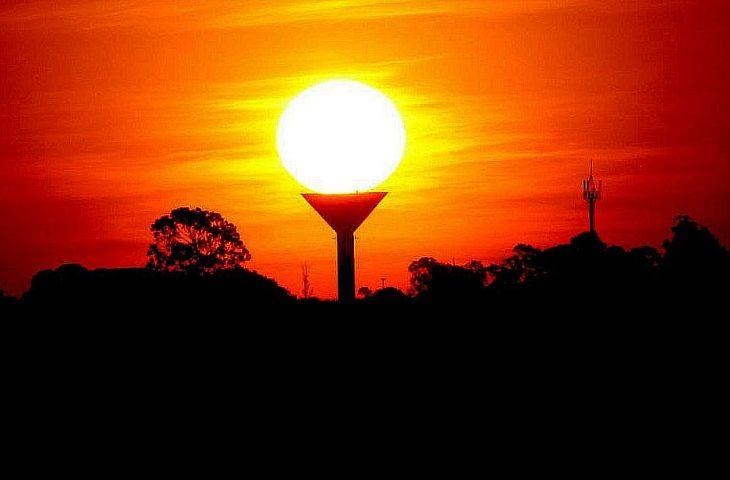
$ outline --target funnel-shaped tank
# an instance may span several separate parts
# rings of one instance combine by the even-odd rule
[[[336,232],[354,232],[370,214],[388,192],[368,192],[366,193],[340,194],[302,194],[305,199]]]

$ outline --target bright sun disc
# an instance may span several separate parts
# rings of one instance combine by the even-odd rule
[[[277,144],[279,155],[284,166],[298,181],[311,190],[324,193],[346,193],[369,190],[387,179],[397,167],[404,153],[406,137],[403,121],[393,102],[376,89],[355,81],[337,80],[318,84],[306,90],[291,101],[285,110],[279,122],[277,132]]]

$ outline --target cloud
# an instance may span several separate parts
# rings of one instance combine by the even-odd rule
[[[535,0],[520,2],[501,0],[486,2],[482,0],[323,0],[313,1],[291,0],[230,2],[218,0],[202,2],[145,2],[134,0],[123,0],[115,2],[86,1],[61,2],[11,2],[0,9],[0,25],[20,30],[53,28],[91,30],[110,28],[147,28],[178,31],[206,29],[220,29],[267,26],[316,21],[331,21],[335,22],[377,19],[381,18],[444,15],[468,15],[489,17],[527,13],[543,10],[568,7],[584,3],[585,0],[570,0],[558,3],[547,0]]]

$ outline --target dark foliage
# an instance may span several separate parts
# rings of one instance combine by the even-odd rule
[[[364,286],[359,288],[357,293],[360,298],[365,299],[369,298],[373,295],[373,291],[368,287]]]
[[[411,263],[409,269],[411,276],[411,286],[414,293],[421,300],[432,302],[455,302],[478,298],[483,290],[487,269],[479,262],[473,261],[463,266],[444,264],[430,257],[424,257]]]
[[[665,251],[661,264],[661,270],[670,289],[713,290],[727,285],[730,274],[730,255],[726,248],[720,244],[719,240],[705,227],[700,225],[689,217],[685,215],[676,217],[671,230],[673,234],[671,238],[664,241],[662,245]]]
[[[210,273],[215,271],[242,267],[245,262],[251,259],[250,253],[242,241],[235,225],[227,221],[218,213],[197,208],[193,209],[182,207],[174,210],[168,215],[159,218],[150,226],[154,239],[148,250],[148,268],[159,271],[181,271],[195,273]]]
[[[557,246],[543,250],[525,245],[519,245],[514,249],[515,254],[501,264],[488,267],[491,281],[486,289],[493,294],[511,294],[518,292],[530,295],[577,296],[592,297],[596,295],[635,295],[653,284],[656,276],[656,263],[659,257],[656,251],[648,247],[627,252],[621,247],[608,247],[597,235],[587,232],[574,237],[569,244]]]
[[[486,266],[476,261],[461,265],[442,263],[430,257],[422,258],[410,264],[411,288],[408,295],[393,286],[373,291],[363,286],[357,305],[388,306],[444,306],[451,310],[467,305],[476,317],[495,315],[501,311],[509,315],[531,309],[536,312],[550,305],[554,312],[594,314],[591,309],[624,308],[629,305],[641,305],[654,312],[660,307],[667,309],[686,308],[721,303],[729,293],[730,254],[708,230],[687,216],[676,217],[671,230],[672,236],[663,243],[664,255],[652,247],[641,247],[628,250],[618,246],[608,246],[595,234],[581,233],[565,244],[543,249],[523,244],[515,246],[513,255],[498,264]],[[177,311],[188,309],[215,311],[229,308],[248,316],[255,305],[298,305],[306,309],[337,312],[339,307],[335,302],[309,298],[297,300],[272,280],[225,262],[204,261],[206,267],[194,266],[193,255],[176,265],[173,261],[168,269],[108,269],[88,270],[78,265],[65,265],[55,270],[40,271],[34,278],[30,288],[19,302],[0,293],[0,307],[16,304],[23,306],[56,307],[114,312],[117,308],[148,309]],[[208,218],[208,212],[186,212],[174,215],[177,219],[189,214],[199,219]],[[174,228],[167,216],[156,222],[162,231]],[[217,224],[225,221],[215,216]]]
[[[524,244],[517,245],[512,256],[501,263],[484,267],[478,261],[462,266],[441,263],[431,258],[423,258],[410,265],[412,287],[418,300],[427,303],[448,303],[470,301],[508,302],[516,299],[572,303],[583,301],[601,305],[636,302],[647,303],[670,300],[677,301],[713,297],[717,300],[722,292],[729,293],[728,274],[730,263],[728,252],[709,231],[687,216],[676,217],[672,232],[672,237],[664,242],[665,256],[652,247],[641,247],[628,250],[618,246],[607,246],[596,234],[585,232],[574,237],[569,244],[560,245],[543,250]]]
[[[79,265],[69,264],[53,270],[40,271],[32,280],[30,289],[22,296],[23,304],[39,307],[70,307],[85,310],[98,307],[100,313],[113,313],[117,309],[138,309],[142,314],[150,307],[172,311],[187,309],[219,309],[223,307],[237,307],[243,312],[252,305],[289,304],[295,299],[274,281],[251,271],[240,269],[223,270],[207,275],[194,275],[183,272],[161,272],[139,268],[89,270]]]
[[[5,295],[4,291],[0,289],[0,307],[14,305],[17,301],[18,300],[14,297]]]
[[[413,303],[413,299],[400,290],[394,287],[384,287],[386,288],[379,289],[364,298],[363,302],[366,304],[375,305],[407,305]]]

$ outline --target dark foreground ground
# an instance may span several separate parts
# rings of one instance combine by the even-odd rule
[[[299,472],[381,472],[425,470],[447,478],[501,470],[580,476],[672,473],[686,478],[708,477],[718,469],[726,406],[728,279],[727,251],[715,242],[680,242],[682,255],[643,249],[626,250],[579,241],[542,251],[523,245],[503,264],[486,268],[476,264],[455,267],[424,258],[412,264],[414,295],[385,288],[352,305],[296,299],[272,280],[242,269],[202,277],[140,269],[88,270],[74,264],[38,273],[23,298],[0,301],[0,345],[4,358],[3,381],[5,457],[18,459],[26,472],[48,464],[56,471],[149,471],[148,461],[165,462],[165,472],[177,469],[209,475],[226,458],[275,472],[292,465]]]
[[[5,455],[20,460],[27,472],[34,470],[39,458],[57,471],[135,471],[165,461],[165,469],[209,474],[223,463],[245,459],[246,468],[327,472],[402,470],[466,476],[477,470],[548,471],[582,478],[586,473],[669,472],[690,477],[712,473],[712,459],[721,455],[717,434],[722,432],[727,355],[724,298],[719,292],[640,289],[622,297],[597,296],[585,288],[507,294],[388,300],[347,305],[294,299],[270,282],[245,272],[224,280],[201,280],[136,271],[86,273],[74,267],[45,274],[26,299],[3,308],[0,340],[4,361],[4,432],[11,441]],[[260,284],[261,289],[241,289],[237,282]],[[124,280],[111,289],[108,282],[119,274]]]

